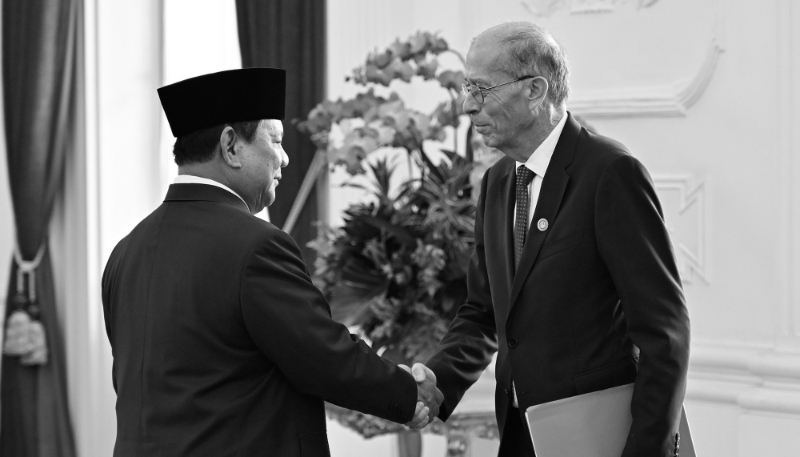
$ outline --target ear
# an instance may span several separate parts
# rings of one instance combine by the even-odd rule
[[[537,76],[529,81],[530,86],[528,95],[529,107],[532,110],[536,109],[544,103],[549,89],[549,83],[543,76]]]
[[[219,144],[221,157],[226,164],[232,168],[242,168],[241,157],[236,148],[238,141],[238,136],[234,129],[230,126],[226,126],[220,134]]]

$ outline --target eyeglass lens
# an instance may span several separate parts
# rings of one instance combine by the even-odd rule
[[[479,87],[475,85],[471,84],[467,85],[468,84],[462,84],[462,88],[465,95],[471,95],[477,102],[482,104],[484,101],[483,93]]]

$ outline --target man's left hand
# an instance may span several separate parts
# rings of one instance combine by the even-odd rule
[[[434,420],[438,414],[440,406],[444,398],[442,393],[436,386],[436,377],[432,370],[420,363],[415,363],[412,369],[405,365],[398,365],[403,369],[413,375],[418,385],[419,396],[414,418],[406,425],[415,430],[423,428],[429,423]],[[423,409],[427,409],[424,423],[420,420]],[[419,405],[422,404],[422,409]]]

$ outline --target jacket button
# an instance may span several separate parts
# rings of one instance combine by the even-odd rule
[[[508,346],[512,348],[516,348],[518,345],[518,340],[514,338],[512,338],[508,340]]]

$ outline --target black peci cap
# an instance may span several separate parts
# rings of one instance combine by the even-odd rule
[[[267,119],[284,119],[285,100],[286,71],[282,69],[266,68],[250,68],[218,72],[187,79],[158,89],[158,94],[172,132],[176,138],[193,132],[222,124]]]

